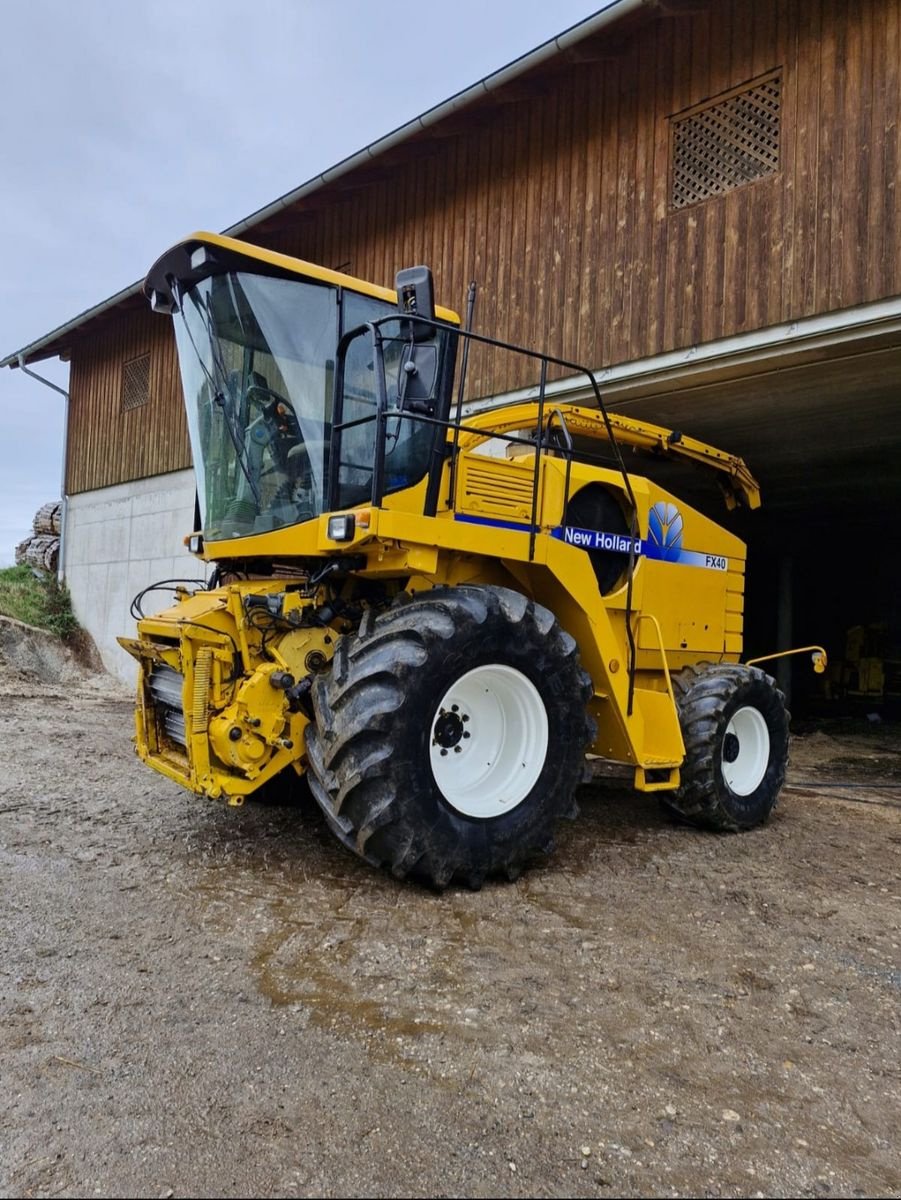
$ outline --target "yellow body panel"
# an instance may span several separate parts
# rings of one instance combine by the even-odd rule
[[[534,546],[530,518],[534,454],[510,461],[478,453],[484,447],[473,437],[458,462],[457,511],[446,508],[434,517],[422,516],[421,488],[388,496],[381,509],[360,505],[354,539],[337,544],[328,537],[326,514],[302,525],[205,547],[206,557],[242,556],[278,561],[289,558],[358,555],[366,560],[354,577],[388,581],[413,593],[444,584],[499,584],[521,590],[551,610],[578,644],[582,663],[595,685],[591,706],[598,730],[593,753],[635,765],[637,786],[650,790],[677,787],[684,748],[667,672],[697,661],[734,662],[740,658],[745,548],[740,540],[642,476],[630,476],[642,553],[637,556],[629,606],[625,579],[602,597],[588,553],[561,537],[566,468],[562,458],[542,457]],[[291,763],[303,770],[305,715],[289,711],[285,693],[268,684],[276,668],[300,676],[306,656],[314,650],[327,662],[344,628],[338,619],[330,629],[302,628],[273,637],[264,651],[242,605],[247,596],[285,595],[298,613],[317,599],[299,597],[296,580],[247,581],[188,599],[140,624],[141,642],[127,647],[150,664],[157,655],[184,676],[184,712],[197,715],[189,721],[187,754],[180,757],[151,727],[145,670],[137,733],[138,752],[149,762],[197,792],[240,799]],[[677,508],[683,524],[683,545],[696,562],[663,561],[647,554],[651,509],[661,505]],[[623,496],[623,478],[618,472],[576,462],[570,469],[570,496],[591,482]],[[199,651],[211,651],[211,712],[199,713],[194,693]],[[634,687],[630,712],[628,610],[635,647]],[[225,684],[236,647],[245,664],[239,681]],[[156,637],[168,637],[179,648],[154,649]],[[440,495],[448,494],[450,469],[446,468]]]
[[[533,438],[548,413],[540,403],[528,402],[480,413],[447,430],[444,464],[436,463],[437,507],[427,516],[427,480],[355,508],[351,538],[332,539],[328,513],[296,525],[205,544],[201,557],[224,567],[234,563],[240,581],[180,598],[170,609],[139,622],[139,638],[121,641],[141,665],[136,723],[136,750],[147,763],[196,792],[238,802],[288,766],[303,772],[311,711],[306,698],[314,675],[328,668],[340,639],[399,594],[462,584],[509,587],[545,606],[577,643],[582,665],[593,680],[590,706],[597,725],[594,753],[634,765],[636,786],[649,791],[677,787],[685,753],[670,672],[692,663],[738,661],[741,652],[745,553],[743,542],[648,479],[558,453],[545,442],[539,456]],[[729,504],[759,505],[759,488],[742,460],[681,434],[594,408],[569,405],[554,411],[558,435],[620,445],[704,465],[715,472]],[[220,235],[199,232],[172,247],[151,269],[145,286],[159,308],[173,307],[173,279],[192,279],[206,268],[201,246],[211,251],[214,269],[237,267],[310,279],[396,304],[395,291]],[[585,528],[566,523],[571,500],[589,486],[620,529]],[[448,413],[448,392],[440,408],[421,401],[410,413]],[[497,456],[495,435],[512,435],[506,456]],[[457,314],[438,307],[437,319],[459,326]],[[271,564],[285,564],[284,578],[269,576]],[[327,582],[330,567],[341,584]]]

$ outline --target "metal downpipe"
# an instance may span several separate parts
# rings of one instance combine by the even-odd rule
[[[57,575],[58,582],[62,584],[65,579],[65,540],[67,520],[67,508],[66,475],[68,435],[68,424],[70,395],[67,391],[25,366],[25,354],[21,352],[18,356],[18,367],[27,375],[62,395],[65,401],[60,493],[61,505],[59,553]]]

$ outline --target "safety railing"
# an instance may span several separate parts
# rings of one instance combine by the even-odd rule
[[[534,463],[529,534],[529,561],[534,560],[538,523],[538,507],[543,456],[551,449],[566,458],[563,516],[568,505],[574,447],[562,410],[558,406],[548,414],[547,384],[549,367],[561,369],[587,379],[597,408],[603,420],[611,452],[630,504],[630,543],[626,587],[626,627],[630,659],[629,716],[632,712],[636,650],[630,617],[637,536],[637,506],[632,485],[594,372],[580,364],[413,314],[402,314],[385,316],[344,333],[337,350],[332,428],[328,454],[328,510],[341,506],[341,470],[344,465],[372,474],[368,500],[374,508],[381,506],[386,491],[385,454],[389,420],[414,422],[445,431],[439,454],[433,454],[428,467],[429,481],[423,514],[434,515],[437,508],[437,491],[449,443],[451,450],[448,504],[451,511],[457,511],[458,459],[460,434],[471,433],[534,449]],[[464,365],[471,343],[523,356],[539,364],[536,437],[532,438],[467,424],[463,418],[463,378],[460,383],[455,411],[450,414],[450,386],[444,386],[446,412],[433,414],[398,405],[390,407],[385,365],[385,342],[414,344],[413,322],[464,343]],[[344,421],[346,355],[353,341],[368,334],[371,342],[374,370],[374,393],[371,413]],[[372,423],[376,424],[372,464],[342,464],[342,442],[347,431]],[[403,332],[397,337],[385,338],[382,327],[399,323]],[[605,462],[600,455],[580,450],[579,461]],[[559,429],[560,439],[551,445],[550,438]],[[436,434],[433,450],[440,442]]]

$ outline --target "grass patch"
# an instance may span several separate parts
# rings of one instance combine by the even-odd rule
[[[0,614],[49,631],[65,641],[73,641],[81,631],[73,613],[68,590],[60,586],[54,576],[46,575],[36,576],[30,567],[24,565],[0,569]]]

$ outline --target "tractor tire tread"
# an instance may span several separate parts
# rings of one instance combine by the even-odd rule
[[[576,817],[575,791],[582,779],[584,755],[596,731],[586,706],[593,692],[591,680],[579,664],[577,646],[548,610],[508,588],[463,586],[436,588],[369,618],[337,644],[332,669],[316,677],[311,694],[316,720],[308,727],[306,740],[310,788],[333,832],[351,852],[400,879],[413,875],[439,890],[456,881],[477,890],[488,876],[501,874],[513,879],[529,863],[545,858],[553,849],[552,827],[558,819]],[[564,729],[570,745],[559,749],[560,762],[547,789],[555,795],[536,802],[516,835],[502,827],[512,814],[490,821],[473,821],[436,802],[435,821],[421,820],[416,797],[405,793],[405,781],[425,772],[431,785],[431,767],[413,763],[417,755],[409,729],[416,725],[422,743],[424,691],[437,664],[485,641],[497,646],[499,658],[528,654],[538,679],[547,678],[545,705],[556,705],[556,728]],[[532,804],[535,789],[521,808]]]
[[[775,806],[785,779],[788,761],[790,716],[785,708],[784,697],[771,677],[758,668],[732,664],[697,663],[672,674],[673,689],[679,711],[685,750],[680,787],[674,794],[660,796],[663,807],[677,819],[696,826],[723,832],[738,832],[764,823]],[[751,813],[742,812],[722,780],[720,755],[723,732],[728,721],[729,708],[744,694],[748,694],[767,720],[772,745],[770,763],[759,789],[759,801]]]

